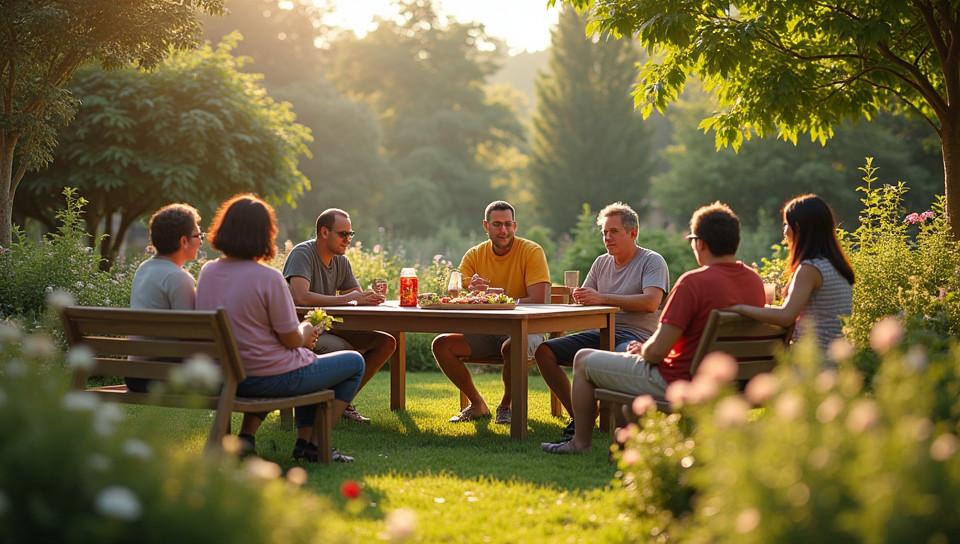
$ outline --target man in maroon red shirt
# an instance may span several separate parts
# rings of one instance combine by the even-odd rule
[[[565,453],[586,452],[592,450],[592,435],[598,408],[593,394],[597,386],[638,395],[648,394],[663,399],[668,384],[677,380],[691,380],[690,368],[693,357],[711,311],[737,304],[764,306],[765,299],[762,281],[755,271],[735,259],[740,240],[740,222],[738,217],[727,205],[716,202],[695,211],[690,221],[690,234],[687,238],[701,267],[683,274],[667,298],[657,329],[645,343],[632,342],[624,354],[591,349],[580,350],[574,358],[574,376],[572,389],[575,429],[574,437],[568,441],[540,444],[547,453]]]

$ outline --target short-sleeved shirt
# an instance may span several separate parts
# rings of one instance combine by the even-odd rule
[[[827,258],[821,257],[802,261],[801,264],[808,264],[816,267],[821,273],[823,280],[821,288],[811,293],[807,303],[798,317],[798,325],[795,331],[795,338],[799,338],[805,333],[805,327],[812,325],[815,329],[818,346],[822,351],[826,351],[832,341],[842,336],[842,325],[841,316],[849,316],[852,312],[852,285],[841,275]]]
[[[283,276],[288,282],[291,276],[298,276],[307,279],[310,283],[309,291],[318,294],[331,296],[337,293],[359,287],[359,284],[354,275],[349,261],[344,255],[335,255],[332,259],[329,266],[323,263],[316,250],[316,240],[312,239],[298,244],[289,253],[283,267]]]
[[[196,296],[196,283],[192,275],[172,261],[155,255],[140,264],[134,275],[131,292],[130,307],[134,309],[169,310],[195,310]]]
[[[669,273],[667,264],[661,255],[651,250],[637,247],[637,252],[629,262],[622,266],[617,266],[614,257],[608,253],[601,255],[595,260],[582,286],[591,288],[602,294],[635,295],[643,294],[643,289],[650,287],[659,288],[665,294],[669,292]],[[660,311],[648,312],[641,312],[620,310],[616,315],[615,320],[617,332],[626,332],[643,341],[650,337],[656,328]]]
[[[251,260],[233,261],[218,259],[204,265],[199,275],[197,286],[197,310],[226,309],[237,343],[246,373],[250,376],[271,376],[286,373],[314,363],[318,357],[307,348],[288,348],[279,341],[278,335],[290,333],[298,328],[299,322],[287,283],[279,271]]]
[[[540,283],[550,283],[549,271],[544,251],[539,245],[534,242],[515,236],[513,245],[507,255],[499,256],[494,253],[491,241],[488,240],[468,250],[461,261],[460,269],[465,285],[469,283],[471,277],[476,274],[490,280],[489,286],[503,288],[506,295],[518,300],[527,296],[527,287]]]
[[[680,277],[668,298],[661,315],[660,322],[678,327],[683,333],[659,366],[659,372],[667,383],[680,379],[691,380],[690,366],[711,311],[737,304],[744,304],[762,307],[765,303],[763,283],[759,275],[741,262],[731,263],[718,263],[687,272]]]

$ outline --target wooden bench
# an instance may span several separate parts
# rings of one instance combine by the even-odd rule
[[[707,354],[719,351],[730,355],[738,361],[738,372],[735,379],[741,389],[750,378],[775,368],[777,354],[788,345],[793,335],[795,325],[784,327],[757,321],[733,312],[712,310],[691,364],[691,375],[695,374],[699,365]],[[596,388],[595,397],[600,403],[600,426],[602,430],[612,433],[627,423],[621,407],[632,405],[636,395],[608,389]],[[668,413],[672,410],[665,399],[655,399],[658,410]]]
[[[550,286],[550,304],[566,304],[570,302],[570,293],[569,288],[562,286]],[[503,356],[477,357],[476,358],[470,357],[461,358],[464,363],[484,365],[503,365]],[[551,390],[550,395],[551,414],[555,417],[563,417],[563,407],[555,393]],[[462,392],[460,392],[460,406],[462,410],[470,404],[468,397]],[[557,338],[564,336],[564,331],[556,331],[549,333],[549,338]],[[535,360],[531,358],[528,363]]]
[[[219,453],[224,435],[229,433],[231,412],[258,413],[313,404],[318,405],[314,430],[322,464],[331,462],[331,427],[330,414],[334,393],[326,389],[303,395],[275,398],[251,398],[236,396],[237,384],[245,378],[245,373],[226,310],[206,311],[140,310],[132,309],[70,306],[62,309],[60,315],[70,346],[87,345],[95,354],[93,366],[88,369],[74,369],[71,385],[72,390],[86,390],[106,401],[185,408],[203,408],[217,411],[204,450],[209,453]],[[204,355],[219,363],[223,381],[219,393],[206,395],[174,393],[165,391],[135,392],[123,384],[86,389],[88,375],[114,376],[155,380],[168,380],[170,372],[180,366],[180,361],[197,355]],[[138,358],[161,359],[167,360],[142,360]],[[138,360],[127,360],[130,355]]]

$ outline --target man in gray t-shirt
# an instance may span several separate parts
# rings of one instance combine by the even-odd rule
[[[349,216],[345,211],[333,208],[324,211],[317,218],[315,239],[300,243],[291,250],[284,265],[283,274],[288,282],[295,305],[319,307],[344,305],[354,303],[360,305],[377,305],[385,301],[383,297],[373,290],[363,290],[354,276],[350,262],[344,255],[354,234]],[[368,382],[392,355],[396,347],[396,340],[388,333],[377,331],[348,331],[334,329],[321,335],[313,349],[320,353],[344,350],[356,350],[363,355],[365,362],[365,372],[358,391]],[[356,410],[352,403],[343,414],[343,418],[361,422],[370,422]]]
[[[597,216],[607,253],[599,256],[592,265],[582,286],[573,289],[572,296],[575,302],[586,305],[608,305],[621,307],[615,318],[615,342],[618,350],[624,350],[631,341],[644,342],[656,330],[661,302],[669,291],[669,274],[667,265],[663,257],[654,251],[637,246],[638,216],[629,206],[618,202],[605,207]],[[584,348],[600,349],[599,330],[590,330],[550,340],[540,345],[535,354],[537,364],[546,383],[556,395],[569,414],[573,413],[570,381],[562,367],[571,365],[576,352]],[[573,431],[572,422],[565,433]]]

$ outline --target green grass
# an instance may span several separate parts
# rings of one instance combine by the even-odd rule
[[[365,387],[355,401],[360,412],[374,420],[369,424],[340,421],[333,430],[333,443],[342,451],[357,458],[355,464],[303,465],[309,473],[305,488],[333,501],[342,520],[358,541],[376,540],[383,533],[385,514],[400,507],[415,511],[418,521],[415,540],[425,542],[606,542],[623,540],[622,522],[618,521],[620,493],[611,492],[616,466],[609,463],[608,437],[596,429],[594,452],[584,455],[550,456],[539,449],[540,442],[557,440],[566,421],[550,416],[548,390],[538,375],[530,374],[528,438],[524,441],[511,440],[508,426],[494,425],[491,420],[454,425],[446,421],[460,410],[457,391],[441,373],[411,373],[407,375],[407,410],[394,412],[389,409],[389,372],[381,372]],[[128,426],[148,425],[168,437],[171,448],[199,455],[212,419],[211,412],[127,406]],[[257,434],[258,455],[287,469],[296,465],[289,458],[295,438],[295,431],[282,428],[275,412],[265,422]],[[475,374],[477,386],[493,409],[503,390],[498,373]],[[361,500],[349,502],[340,495],[340,485],[350,479],[363,485]],[[234,415],[234,429],[239,427],[239,415]]]

